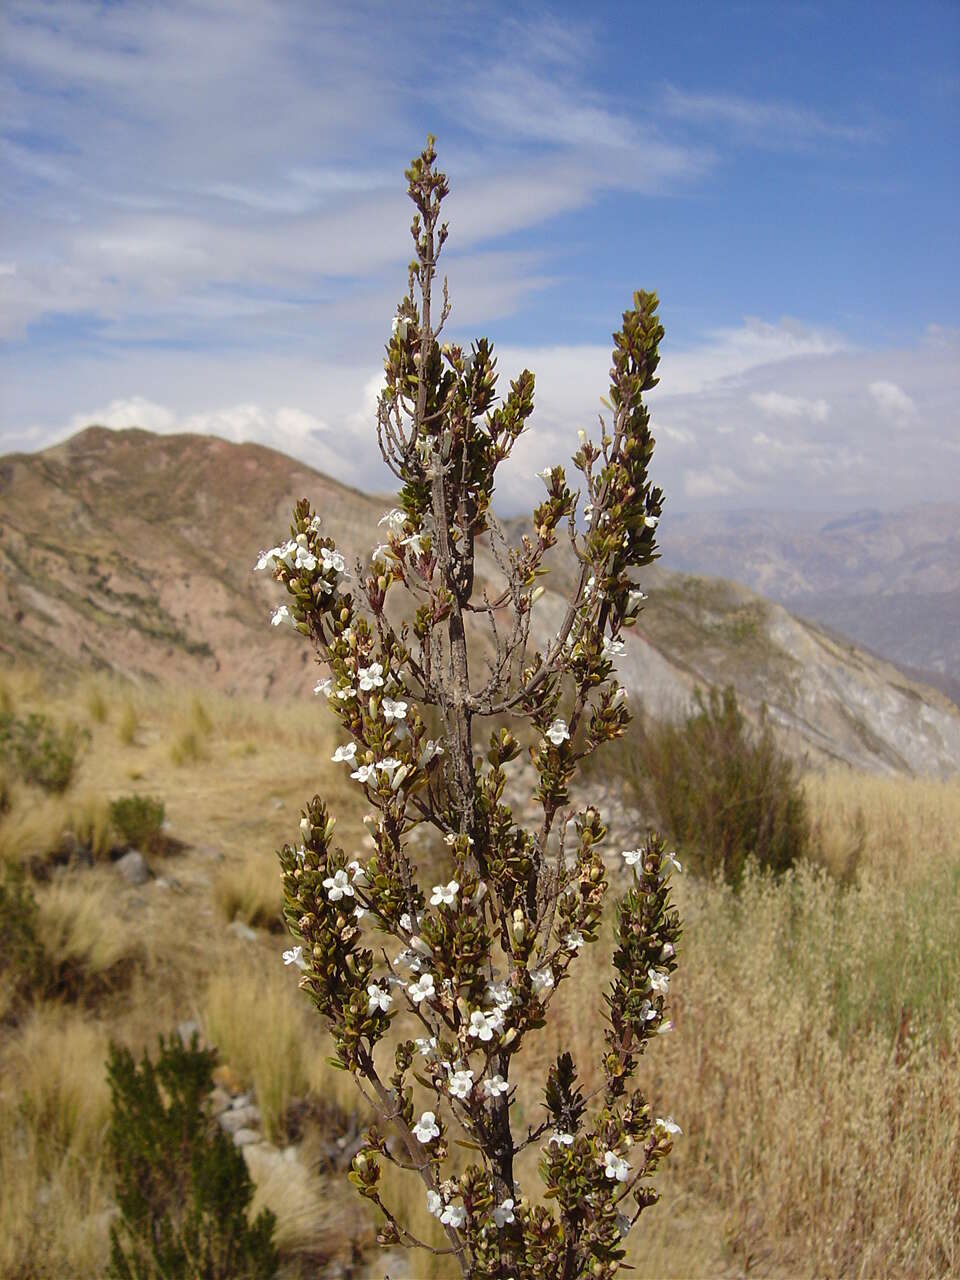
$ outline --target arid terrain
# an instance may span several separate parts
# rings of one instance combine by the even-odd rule
[[[296,836],[302,806],[316,792],[330,803],[345,850],[366,848],[359,791],[332,761],[335,723],[311,692],[317,670],[302,638],[268,623],[280,589],[251,570],[259,551],[284,535],[293,500],[309,496],[338,542],[358,556],[377,543],[377,521],[390,501],[353,492],[277,452],[205,438],[90,429],[55,450],[0,459],[0,714],[24,724],[35,714],[64,733],[77,726],[75,770],[60,792],[0,759],[0,881],[21,866],[35,904],[43,976],[26,984],[0,962],[0,1275],[15,1280],[103,1275],[116,1208],[106,1136],[111,1106],[104,1068],[110,1041],[153,1052],[158,1034],[194,1030],[221,1055],[213,1108],[239,1145],[256,1184],[255,1206],[275,1211],[283,1280],[428,1280],[449,1275],[443,1259],[377,1252],[375,1220],[343,1176],[359,1129],[369,1122],[347,1076],[328,1067],[324,1029],[284,963],[277,847]],[[652,717],[682,715],[699,687],[731,684],[751,720],[765,703],[777,741],[797,762],[812,831],[808,854],[779,879],[750,868],[738,889],[686,870],[674,882],[684,929],[671,1011],[676,1027],[642,1058],[638,1080],[656,1114],[673,1114],[684,1130],[656,1182],[663,1195],[630,1238],[629,1260],[640,1277],[940,1276],[960,1271],[960,711],[946,696],[734,583],[654,569],[644,582],[650,599],[619,663],[623,681]],[[528,1056],[515,1103],[518,1124],[537,1123],[546,1066],[562,1047],[575,1054],[588,1086],[595,1081],[611,943],[609,928],[559,989],[546,1025]],[[615,888],[626,886],[620,850],[639,842],[652,820],[629,767],[629,745],[579,784],[610,822],[604,857]],[[111,803],[132,794],[162,801],[166,824],[153,846],[131,851],[111,819]],[[434,1240],[419,1186],[394,1174],[384,1196]],[[530,803],[532,775],[522,760],[512,767],[509,799],[521,817]],[[445,850],[426,841],[418,852],[424,877],[443,878]],[[536,606],[544,635],[554,626],[559,597],[549,590]],[[535,1147],[519,1170],[522,1185],[535,1195]],[[552,572],[559,587],[568,571],[560,557]],[[496,573],[485,551],[480,572]]]

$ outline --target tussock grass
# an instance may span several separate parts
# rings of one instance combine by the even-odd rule
[[[124,987],[132,966],[146,960],[144,944],[124,923],[117,911],[117,885],[102,876],[95,878],[89,873],[61,874],[50,887],[41,888],[37,894],[38,930],[44,953],[47,982],[52,992],[76,996],[102,994],[106,989]]]
[[[109,1185],[102,1152],[109,1115],[109,1096],[104,1069],[106,1036],[75,1012],[50,1006],[38,1008],[2,1052],[0,1080],[0,1274],[10,1278],[63,1275],[99,1275],[108,1244]]]
[[[271,1141],[283,1140],[284,1116],[292,1099],[306,1095],[310,1082],[308,1064],[312,1054],[318,1056],[323,1051],[322,1036],[305,998],[298,988],[295,975],[283,966],[278,948],[273,967],[259,961],[251,974],[248,958],[211,977],[203,1004],[203,1021],[208,1040],[218,1047],[221,1057],[243,1080],[255,1087],[265,1133]]]
[[[252,927],[263,927],[279,933],[284,927],[282,917],[282,892],[277,859],[267,850],[249,850],[238,863],[231,863],[219,872],[214,885],[214,899],[222,915],[227,922],[237,919]]]
[[[102,797],[87,790],[61,794],[40,793],[16,783],[8,792],[8,811],[0,817],[0,861],[24,862],[46,862],[59,853],[66,833],[72,833],[81,847],[89,850],[96,861],[107,857],[111,843],[109,807]]]

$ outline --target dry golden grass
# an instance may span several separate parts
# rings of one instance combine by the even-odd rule
[[[107,1046],[105,1034],[75,1012],[54,1006],[38,1008],[2,1050],[0,1078],[0,1274],[13,1280],[62,1275],[100,1276],[107,1247],[111,1184],[104,1162],[104,1142],[109,1116],[109,1098],[104,1068]]]
[[[658,1182],[664,1199],[642,1218],[629,1258],[642,1276],[940,1275],[960,1271],[960,1009],[960,784],[868,778],[839,769],[806,780],[825,868],[803,866],[778,884],[750,874],[740,894],[683,876],[676,882],[685,929],[675,995],[676,1032],[658,1041],[641,1063],[640,1082],[657,1114],[673,1113],[686,1130]],[[173,832],[194,847],[153,863],[180,888],[132,890],[97,872],[63,875],[36,891],[50,932],[101,972],[116,964],[131,970],[125,989],[99,999],[93,1023],[61,1004],[42,1006],[3,1036],[0,1117],[0,1275],[100,1275],[104,1264],[111,1176],[103,1158],[106,1044],[115,1037],[139,1052],[191,1016],[242,1080],[255,1086],[268,1131],[282,1139],[282,1118],[291,1099],[308,1097],[350,1114],[358,1103],[353,1081],[323,1062],[330,1050],[318,1018],[279,957],[285,941],[263,933],[255,944],[226,935],[226,918],[263,921],[278,903],[275,847],[295,838],[300,806],[318,789],[328,799],[347,851],[362,847],[357,790],[329,761],[334,741],[329,720],[311,700],[293,707],[122,686],[101,678],[51,693],[29,672],[4,677],[0,700],[85,724],[92,736],[71,790],[53,802],[16,782],[10,811],[0,819],[0,855],[42,858],[65,829],[77,830],[77,805],[105,806],[128,790],[130,775],[164,801]],[[257,1197],[280,1214],[279,1235],[291,1258],[346,1256],[351,1237],[369,1233],[370,1214],[341,1177],[260,1160]],[[519,1061],[518,1123],[537,1122],[545,1066],[560,1047],[574,1052],[588,1082],[595,1081],[606,956],[601,942],[558,993],[549,1025]],[[387,1174],[385,1198],[423,1232],[435,1229],[417,1178]],[[203,747],[197,759],[177,766],[170,748],[191,732]],[[448,1275],[443,1260],[415,1259],[417,1276]],[[524,1190],[536,1191],[535,1150],[521,1165]],[[149,949],[149,965],[129,964],[136,947]],[[28,1110],[18,1110],[19,1090],[31,1080]],[[370,1276],[382,1276],[384,1261],[373,1256]]]
[[[282,913],[282,892],[277,860],[260,850],[250,850],[236,862],[232,861],[218,873],[214,886],[214,899],[225,921],[239,920],[250,926],[267,928],[276,931],[283,928]]]
[[[131,932],[119,914],[117,888],[114,878],[107,879],[108,874],[81,872],[63,873],[49,886],[40,887],[36,894],[39,932],[53,989],[60,990],[102,993],[105,988],[125,986],[133,965],[148,963],[154,939]]]

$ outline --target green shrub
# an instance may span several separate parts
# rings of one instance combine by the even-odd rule
[[[72,780],[81,744],[89,737],[89,733],[72,724],[58,730],[43,714],[31,713],[22,719],[7,711],[0,714],[0,754],[12,763],[25,781],[51,792],[61,793],[66,790]]]
[[[110,820],[119,837],[128,844],[144,849],[156,848],[160,841],[165,812],[164,802],[160,798],[138,795],[128,795],[120,798],[110,805]]]
[[[43,975],[43,951],[38,936],[38,906],[23,867],[14,863],[5,863],[0,878],[0,973],[9,984],[15,1002],[32,991],[41,983]]]
[[[242,1155],[210,1118],[208,1100],[217,1053],[199,1048],[195,1037],[187,1048],[174,1036],[166,1044],[161,1036],[158,1062],[154,1064],[145,1053],[139,1068],[129,1051],[112,1043],[107,1067],[113,1108],[108,1144],[116,1167],[116,1199],[120,1212],[119,1224],[111,1229],[111,1260],[108,1275],[117,1280],[266,1280],[275,1275],[279,1259],[272,1237],[276,1217],[265,1209],[251,1225],[246,1214],[254,1189]]]
[[[719,870],[729,883],[739,883],[747,858],[754,857],[761,866],[780,873],[809,852],[811,828],[796,765],[778,749],[763,714],[759,733],[752,734],[739,708],[733,687],[713,689],[706,700],[698,690],[696,709],[682,725],[642,722],[638,728],[632,765],[634,780],[643,799],[695,869],[707,875]]]

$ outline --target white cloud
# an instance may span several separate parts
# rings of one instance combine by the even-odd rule
[[[788,103],[758,100],[730,94],[687,92],[668,84],[663,93],[662,108],[668,115],[690,122],[715,125],[727,131],[734,130],[744,139],[757,143],[792,144],[823,140],[854,143],[870,142],[878,136],[877,128],[841,122],[807,108]]]
[[[785,419],[796,418],[809,418],[821,422],[825,421],[829,415],[830,407],[824,399],[813,401],[800,397],[788,396],[776,391],[761,393],[751,393],[750,402],[770,417]]]
[[[909,396],[896,383],[885,380],[878,380],[869,384],[868,390],[878,408],[885,416],[895,418],[912,415],[915,409],[915,405]]]
[[[726,497],[735,493],[741,486],[736,474],[729,468],[719,466],[714,468],[699,470],[686,470],[683,474],[683,491],[685,496],[694,500],[706,498]]]

